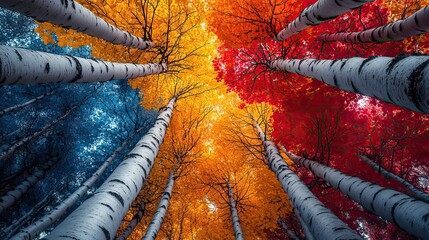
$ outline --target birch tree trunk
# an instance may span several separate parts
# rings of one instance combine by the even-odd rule
[[[41,22],[49,22],[66,28],[70,28],[88,35],[103,39],[109,42],[135,48],[144,49],[154,47],[154,43],[137,37],[110,24],[101,18],[98,17],[80,4],[73,0],[52,1],[50,0],[2,0],[0,3],[0,7],[6,8],[13,11],[20,13]]]
[[[331,34],[324,34],[320,35],[317,39],[320,41],[327,42],[339,41],[353,43],[381,42],[393,41],[397,41],[402,40],[406,38],[418,35],[425,33],[429,31],[429,5],[422,9],[421,9],[412,15],[403,20],[400,20],[380,27],[374,28],[359,32],[343,32]]]
[[[176,98],[173,97],[163,111],[158,117],[153,127],[148,132],[136,145],[120,164],[95,193],[92,197],[88,199],[74,211],[58,226],[49,235],[44,238],[48,239],[86,239],[90,240],[95,239],[113,239],[124,217],[134,200],[137,196],[153,166],[155,158],[162,143],[168,126],[171,119]]]
[[[56,91],[57,90],[52,90],[39,96],[28,101],[24,103],[12,106],[2,110],[0,110],[0,116],[1,116],[10,112],[19,110],[37,101],[38,100],[43,99],[43,98],[51,95],[55,93]]]
[[[400,55],[394,58],[387,57],[355,58],[331,60],[324,60],[310,59],[300,60],[296,59],[290,60],[275,60],[267,63],[271,69],[295,73],[318,80],[342,90],[376,98],[411,110],[429,114],[429,56],[425,55],[421,56],[404,55]]]
[[[407,187],[409,191],[413,194],[414,197],[427,203],[429,203],[429,195],[421,191],[412,185],[411,183],[404,179],[386,170],[377,164],[366,156],[358,154],[359,157],[373,169],[377,171],[387,178],[391,178],[401,183]]]
[[[234,233],[235,237],[236,240],[243,240],[244,238],[243,232],[241,226],[241,224],[239,218],[238,211],[236,206],[236,202],[234,198],[233,192],[233,188],[230,185],[228,181],[227,184],[228,190],[229,204],[231,215],[233,226]]]
[[[359,204],[368,211],[386,220],[396,224],[410,234],[423,239],[429,239],[429,204],[411,197],[405,194],[364,181],[359,178],[349,176],[337,170],[325,166],[316,162],[303,158],[297,156],[289,152],[285,153],[296,163],[300,164],[311,171],[317,176],[322,178],[332,186],[340,191]]]
[[[0,161],[1,161],[10,157],[20,148],[28,143],[34,139],[36,139],[42,135],[46,133],[54,126],[69,115],[77,108],[81,106],[83,102],[82,102],[78,104],[67,110],[64,114],[58,117],[48,124],[36,132],[31,135],[21,139],[21,140],[16,143],[7,149],[3,151],[0,155]]]
[[[126,240],[131,233],[133,232],[137,225],[141,220],[143,216],[145,209],[145,204],[143,200],[140,206],[137,213],[135,214],[125,230],[122,233],[116,240]]]
[[[0,214],[5,210],[14,205],[16,202],[18,200],[34,185],[44,177],[46,173],[59,159],[55,158],[56,159],[51,159],[44,164],[44,165],[40,167],[36,167],[36,168],[32,174],[30,175],[23,181],[12,190],[8,192],[3,196],[0,199]]]
[[[274,143],[268,140],[259,125],[255,122],[256,127],[260,138],[264,146],[268,160],[268,164],[271,170],[275,173],[283,188],[289,197],[293,207],[299,210],[303,219],[310,229],[313,235],[318,236],[318,240],[347,239],[363,239],[358,235],[343,222],[325,206],[313,194],[299,178],[288,166],[279,153]]]
[[[305,237],[306,240],[315,240],[315,239],[311,232],[309,228],[302,218],[299,212],[295,207],[294,210],[296,216],[300,223],[304,233]]]
[[[166,186],[162,197],[159,203],[156,211],[147,229],[145,234],[142,238],[142,240],[148,240],[150,239],[155,240],[158,233],[160,229],[166,213],[171,199],[173,186],[174,186],[175,177],[173,172],[171,172]]]
[[[141,127],[136,130],[134,134],[130,135],[112,154],[98,169],[92,176],[88,179],[75,191],[57,206],[50,212],[29,226],[23,229],[17,234],[11,238],[11,240],[26,239],[30,240],[38,237],[40,233],[50,226],[63,216],[78,200],[82,198],[101,176],[116,157],[126,146],[133,136],[145,128]]]
[[[96,59],[87,59],[70,56],[64,56],[42,52],[5,46],[0,46],[0,85],[15,84],[41,83],[62,82],[74,83],[89,82],[100,82],[114,80],[135,78],[154,74],[158,74],[167,71],[167,64],[143,64],[119,63],[107,62]]]
[[[290,229],[289,228],[285,223],[283,220],[279,219],[278,222],[281,228],[285,231],[288,236],[290,240],[300,240],[298,236]]]
[[[298,33],[310,26],[314,26],[318,25],[323,22],[331,20],[335,18],[340,15],[359,7],[373,0],[320,0],[315,3],[309,6],[303,10],[300,14],[300,16],[287,25],[284,29],[279,32],[275,38],[276,41],[282,41],[288,38],[293,35]]]

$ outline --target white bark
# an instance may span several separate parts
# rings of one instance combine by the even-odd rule
[[[15,48],[4,46],[0,46],[0,85],[15,84],[41,83],[62,82],[76,83],[87,82],[100,82],[114,80],[135,78],[155,74],[159,74],[167,70],[167,64],[143,64],[119,63],[107,62],[96,59],[87,59],[70,56],[64,56],[36,51],[19,48]]]
[[[287,25],[284,29],[279,32],[275,38],[276,41],[282,41],[288,38],[293,35],[298,33],[310,26],[314,26],[326,21],[332,20],[338,16],[359,7],[373,0],[320,0],[313,4],[309,6],[303,10],[300,14],[300,16]]]
[[[143,216],[145,209],[145,204],[143,200],[140,206],[137,213],[135,214],[130,222],[127,227],[116,240],[126,240],[131,233],[133,232],[137,225],[141,220]]]
[[[11,240],[26,239],[33,239],[37,237],[43,231],[54,223],[64,215],[78,200],[84,196],[90,188],[92,188],[95,183],[102,175],[119,153],[123,150],[134,135],[133,134],[127,138],[113,153],[98,169],[92,176],[88,179],[76,190],[50,212],[29,226],[23,229],[17,234],[11,238]],[[137,129],[135,133],[139,132],[145,127],[140,127],[142,128]]]
[[[49,130],[59,122],[64,119],[70,114],[77,108],[82,104],[80,103],[79,103],[66,111],[66,113],[58,117],[33,134],[22,139],[4,151],[0,154],[0,161],[1,161],[10,157],[20,148],[32,140],[35,139],[49,131]]]
[[[294,210],[296,216],[300,223],[304,233],[305,237],[306,240],[315,240],[315,239],[311,232],[309,228],[302,218],[299,212],[295,207]]]
[[[154,47],[154,43],[145,40],[137,37],[110,24],[101,18],[98,17],[80,4],[73,0],[63,0],[59,1],[45,0],[2,0],[0,3],[0,7],[6,8],[13,11],[17,12],[32,18],[41,22],[49,22],[66,28],[70,28],[88,35],[103,39],[109,42],[135,48],[144,49]]]
[[[287,152],[285,153],[296,163],[300,164],[311,171],[317,176],[322,178],[332,186],[340,191],[359,204],[368,211],[386,220],[396,224],[410,234],[423,239],[429,239],[429,204],[411,197],[405,194],[364,181],[356,177],[349,176],[337,170],[325,166],[316,162],[303,158],[297,156],[291,153]]]
[[[378,42],[397,41],[402,40],[406,38],[418,35],[425,33],[429,31],[429,5],[422,9],[421,9],[412,15],[403,20],[400,20],[380,27],[374,28],[359,32],[343,32],[331,34],[324,34],[320,35],[317,39],[324,42],[340,41],[344,42],[357,43]]]
[[[58,160],[57,158],[56,158],[48,160],[43,166],[36,167],[32,174],[30,175],[23,181],[12,190],[6,193],[5,195],[0,198],[0,213],[12,206],[16,203],[16,201],[20,199],[30,188],[44,177],[46,173]]]
[[[0,116],[1,116],[10,112],[15,111],[16,111],[25,107],[33,103],[34,102],[43,98],[51,95],[55,93],[56,91],[57,90],[52,90],[48,92],[41,95],[26,102],[21,104],[16,105],[6,108],[2,110],[0,110]]]
[[[74,211],[58,226],[49,235],[44,238],[49,239],[86,239],[90,240],[97,239],[113,239],[125,215],[140,191],[154,163],[155,158],[163,141],[166,131],[171,119],[176,98],[172,98],[165,109],[158,117],[153,127],[149,130],[147,134],[141,138],[134,148],[95,193],[92,197],[88,199]]]
[[[239,218],[238,211],[236,206],[236,202],[234,198],[233,192],[233,188],[230,186],[228,182],[227,182],[229,202],[229,204],[231,215],[233,226],[235,238],[237,240],[243,240],[244,238],[243,232],[241,226],[241,224]]]
[[[429,114],[429,56],[425,55],[420,56],[404,55],[400,55],[396,58],[384,57],[358,58],[358,57],[346,59],[328,60],[307,59],[303,60],[294,59],[292,60],[275,60],[268,63],[269,68],[298,74],[318,80],[342,90],[376,98],[411,110]]]
[[[255,124],[257,129],[264,146],[268,160],[268,164],[271,170],[275,173],[283,188],[289,197],[293,207],[299,210],[303,219],[310,229],[313,235],[318,237],[319,240],[346,239],[363,239],[358,235],[343,222],[325,206],[318,199],[289,167],[279,153],[274,143],[268,140],[262,130],[256,122]]]
[[[147,229],[145,234],[142,238],[142,240],[155,240],[158,233],[160,229],[166,213],[171,199],[173,186],[174,186],[175,177],[173,172],[169,174],[169,178],[162,197],[159,203],[156,211]]]
[[[409,191],[414,195],[412,196],[427,203],[429,203],[429,195],[421,191],[412,185],[411,183],[404,179],[386,170],[377,164],[366,156],[357,154],[359,157],[373,169],[377,171],[387,178],[391,178],[401,183],[407,187]]]

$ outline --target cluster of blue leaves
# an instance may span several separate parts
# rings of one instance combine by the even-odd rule
[[[23,85],[11,85],[0,88],[0,111],[9,107],[26,102],[50,91],[55,91],[52,95],[43,98],[23,108],[0,116],[0,155],[19,142],[35,133],[72,108],[76,107],[69,115],[38,137],[33,138],[14,152],[12,156],[0,161],[0,196],[12,189],[30,174],[35,167],[42,166],[50,159],[58,159],[57,163],[49,170],[44,178],[40,181],[22,198],[12,207],[1,214],[0,219],[0,230],[28,211],[49,193],[54,193],[54,197],[46,209],[32,217],[38,218],[73,191],[83,182],[93,174],[97,169],[129,135],[142,125],[147,127],[135,135],[127,146],[119,155],[109,169],[98,182],[100,184],[134,145],[147,131],[153,123],[157,115],[155,111],[146,111],[139,104],[141,98],[136,91],[130,88],[125,80],[102,83]],[[56,44],[45,45],[40,37],[32,31],[36,26],[33,20],[18,14],[0,8],[0,44],[48,52],[63,55],[67,54],[82,57],[90,57],[92,49],[88,46],[83,46],[76,49],[68,47],[60,47]]]

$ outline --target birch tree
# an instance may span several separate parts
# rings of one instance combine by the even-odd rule
[[[4,115],[10,112],[17,111],[28,106],[33,103],[44,98],[53,94],[57,91],[56,90],[52,90],[50,91],[45,93],[27,101],[23,103],[8,107],[2,110],[0,110],[0,116]]]
[[[318,80],[342,90],[376,98],[411,110],[424,113],[429,114],[429,56],[400,55],[394,58],[388,57],[354,58],[331,60],[303,59],[282,59],[270,61],[266,64],[273,70],[279,70],[298,74]]]
[[[123,79],[135,78],[155,74],[159,74],[167,71],[167,63],[153,64],[139,64],[106,62],[98,59],[87,59],[70,56],[64,56],[24,49],[4,46],[0,46],[0,86],[10,84],[44,83],[55,82],[82,83],[80,82],[98,82]]]
[[[310,26],[314,26],[319,24],[323,22],[331,20],[342,14],[352,10],[361,6],[368,2],[372,0],[318,0],[315,4],[311,5],[306,8],[300,13],[299,17],[294,20],[290,23],[275,36],[275,41],[282,41],[288,38],[293,35],[298,33]]]
[[[117,240],[126,240],[135,228],[142,218],[145,211],[145,203],[146,202],[142,201],[138,208],[138,210],[136,214],[133,217],[125,229],[116,239]]]
[[[269,167],[276,175],[284,190],[289,196],[293,207],[299,210],[304,221],[308,226],[312,234],[319,237],[317,239],[363,239],[358,235],[336,216],[318,200],[298,177],[289,167],[279,153],[274,143],[267,139],[265,134],[256,121],[254,123],[256,129],[265,149]]]
[[[317,176],[324,179],[332,186],[340,191],[359,204],[368,211],[377,215],[386,220],[394,223],[412,235],[425,239],[429,238],[429,204],[423,202],[404,194],[391,189],[384,188],[376,184],[364,181],[356,177],[349,176],[341,172],[305,158],[299,157],[291,153],[286,151],[287,156],[296,163],[301,165],[313,172]]]
[[[0,2],[0,7],[8,9],[22,14],[41,22],[49,22],[66,28],[70,28],[107,41],[115,44],[119,44],[133,48],[146,49],[156,46],[154,43],[135,36],[112,25],[103,20],[74,0],[57,1],[41,0],[21,0],[17,1],[13,0],[5,0]]]
[[[416,36],[425,33],[429,31],[429,5],[404,19],[396,21],[388,24],[384,26],[373,28],[358,32],[344,32],[329,34],[323,34],[317,37],[318,41],[326,42],[339,41],[353,43],[382,42],[393,41],[397,41],[402,40],[409,37]]]
[[[146,127],[144,125],[138,129],[126,139],[123,142],[106,160],[90,178],[88,179],[76,190],[50,212],[29,226],[23,229],[17,234],[10,239],[31,239],[35,238],[43,231],[54,223],[64,215],[68,209],[69,209],[80,199],[86,194],[88,190],[92,188],[98,179],[101,177],[108,167],[116,157],[127,145],[134,135],[138,133]]]
[[[163,141],[166,130],[170,122],[177,97],[173,97],[163,111],[158,117],[153,127],[149,129],[148,133],[142,137],[131,152],[125,158],[122,162],[100,187],[93,196],[87,200],[78,208],[73,212],[45,238],[50,239],[67,239],[71,238],[86,239],[112,239],[133,201],[137,196],[145,181],[154,163],[155,158]]]
[[[38,182],[45,177],[47,171],[51,169],[54,164],[58,162],[58,157],[53,157],[46,162],[46,163],[41,166],[35,168],[33,172],[23,181],[19,184],[12,190],[8,192],[0,198],[0,213],[12,206],[34,185]]]
[[[229,208],[230,206],[231,217],[233,225],[235,239],[238,240],[243,240],[244,238],[243,233],[240,222],[238,212],[236,205],[236,203],[233,192],[233,187],[229,184],[228,180],[226,183],[228,190]]]
[[[363,160],[366,163],[373,169],[377,171],[385,177],[387,178],[391,178],[405,185],[408,189],[413,195],[413,197],[414,197],[427,203],[429,203],[429,195],[421,191],[415,187],[409,182],[403,178],[393,173],[388,171],[373,161],[369,158],[367,156],[358,154],[359,158]]]

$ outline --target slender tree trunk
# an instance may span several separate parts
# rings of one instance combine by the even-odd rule
[[[127,227],[116,240],[126,240],[131,233],[133,232],[137,225],[141,220],[145,211],[145,204],[143,200],[140,206],[137,213],[135,214],[130,222]]]
[[[386,57],[356,58],[329,60],[322,60],[312,59],[300,60],[296,59],[290,60],[275,60],[268,63],[270,68],[298,74],[318,80],[335,87],[346,91],[377,98],[386,102],[394,104],[411,110],[429,114],[429,56],[424,55],[422,56],[400,55],[395,58]]]
[[[288,236],[290,240],[300,240],[298,236],[290,229],[288,227],[283,220],[279,219],[278,222],[281,228],[285,231]]]
[[[145,40],[137,37],[110,24],[101,18],[98,17],[80,4],[73,0],[54,1],[46,0],[2,0],[0,3],[0,7],[6,8],[13,11],[17,12],[32,18],[41,22],[49,22],[66,28],[70,28],[107,41],[113,43],[135,48],[144,49],[154,47],[154,43]]]
[[[0,116],[1,116],[10,112],[19,110],[43,98],[51,95],[55,93],[56,91],[57,90],[52,90],[39,96],[28,101],[24,103],[12,106],[2,110],[0,110]]]
[[[317,38],[319,41],[328,42],[338,41],[354,43],[380,42],[395,41],[403,40],[403,39],[425,33],[429,31],[429,6],[424,7],[426,8],[421,9],[412,15],[403,20],[400,20],[380,27],[374,28],[359,32],[343,32],[331,34],[322,34]]]
[[[300,14],[300,16],[287,25],[284,29],[279,32],[275,38],[276,41],[282,41],[288,38],[293,35],[298,33],[310,26],[314,26],[326,21],[332,20],[338,16],[357,8],[373,0],[320,0],[313,4],[309,6],[303,10]]]
[[[366,156],[358,154],[359,157],[373,169],[377,171],[387,178],[391,178],[401,183],[407,187],[409,191],[413,194],[414,197],[427,203],[429,203],[429,195],[421,191],[412,185],[411,183],[404,179],[388,171],[370,159]]]
[[[308,226],[304,221],[301,216],[299,212],[295,207],[294,210],[296,216],[300,223],[305,236],[305,239],[308,240],[315,240],[315,239],[312,234]]]
[[[233,192],[233,188],[230,185],[228,181],[227,184],[228,190],[229,204],[231,215],[233,226],[235,238],[237,240],[243,240],[244,238],[243,232],[241,226],[241,224],[239,218],[238,211],[236,206],[236,202],[234,198]]]
[[[156,211],[147,229],[145,234],[142,238],[142,240],[148,240],[150,239],[155,240],[156,237],[160,229],[166,213],[171,199],[173,186],[174,186],[175,177],[173,172],[171,172],[166,186],[162,197],[159,203]]]
[[[95,193],[92,197],[88,199],[74,211],[58,226],[49,235],[44,238],[49,239],[86,239],[90,240],[95,239],[113,239],[124,217],[134,200],[137,196],[153,166],[155,158],[162,143],[173,112],[174,104],[177,98],[173,97],[170,101],[163,112],[159,115],[154,125],[142,139],[138,142],[134,148],[125,158],[122,162]]]
[[[21,230],[17,235],[13,236],[11,240],[26,239],[33,239],[37,237],[43,231],[54,223],[64,215],[78,200],[84,196],[87,192],[103,174],[108,167],[113,161],[116,157],[127,145],[134,135],[141,131],[145,127],[141,127],[136,130],[134,134],[130,135],[112,154],[98,169],[92,176],[83,183],[80,187],[57,206],[50,212],[29,226]]]
[[[47,161],[44,165],[40,167],[36,167],[33,173],[30,175],[22,182],[13,189],[0,198],[0,214],[5,210],[14,205],[16,202],[18,200],[34,185],[38,182],[44,177],[46,173],[59,159],[55,157],[54,159],[51,159]]]
[[[364,181],[359,178],[348,176],[341,172],[318,163],[304,158],[299,157],[289,152],[285,153],[296,163],[300,164],[311,171],[317,176],[322,178],[332,186],[340,191],[359,204],[368,211],[386,220],[394,223],[412,235],[425,239],[429,239],[429,204],[411,197],[405,194]]]
[[[36,139],[47,132],[58,123],[64,119],[76,109],[82,105],[82,103],[80,103],[65,111],[67,112],[58,117],[48,124],[36,132],[31,135],[21,139],[21,140],[16,143],[4,151],[0,155],[0,161],[1,161],[10,157],[20,148],[28,143],[34,139]]]
[[[9,239],[24,225],[30,220],[32,216],[40,211],[47,206],[50,202],[52,198],[53,191],[52,191],[47,194],[47,196],[43,199],[28,212],[20,218],[12,223],[11,225],[6,228],[2,229],[2,234],[0,234],[0,238],[3,239]]]
[[[155,74],[159,74],[167,70],[167,64],[138,64],[105,62],[97,59],[87,59],[70,56],[64,56],[36,51],[19,48],[14,48],[6,46],[0,46],[0,85],[38,83],[65,82],[71,83],[94,82],[100,82],[114,80],[135,78]]]
[[[293,207],[297,209],[302,213],[302,217],[310,229],[313,235],[317,235],[319,240],[346,239],[363,239],[358,235],[343,222],[325,206],[313,194],[299,178],[289,167],[279,153],[274,143],[268,140],[259,125],[255,122],[256,127],[261,140],[262,140],[268,160],[268,164],[271,170],[275,173],[283,188],[289,197]]]

